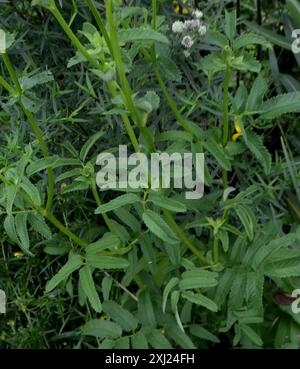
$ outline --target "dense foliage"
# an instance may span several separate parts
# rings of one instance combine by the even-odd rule
[[[266,1],[234,1],[108,0],[104,1],[82,0],[63,1],[45,0],[0,1],[0,19],[1,37],[6,39],[6,49],[0,51],[0,143],[0,287],[7,294],[7,313],[0,316],[0,347],[7,348],[192,348],[232,347],[299,348],[300,314],[292,311],[293,291],[300,287],[300,173],[299,169],[300,55],[291,51],[292,30],[300,28],[300,5],[298,0]],[[184,188],[101,190],[96,186],[97,154],[106,151],[117,154],[120,145],[127,145],[130,152],[149,154],[154,152],[205,153],[205,193],[201,199],[186,199]]]

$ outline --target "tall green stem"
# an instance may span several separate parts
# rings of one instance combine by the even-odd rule
[[[10,95],[16,95],[18,94],[16,90],[6,82],[2,76],[0,76],[0,84],[8,91]]]
[[[214,262],[217,263],[218,263],[219,257],[219,238],[218,240],[217,236],[214,236],[213,248],[214,254]]]
[[[7,53],[3,53],[2,56],[4,62],[13,81],[17,90],[18,94],[21,95],[22,93],[22,89],[18,79],[17,74],[16,74],[13,66],[11,62],[9,57],[8,57]]]
[[[184,244],[195,254],[204,265],[210,265],[209,261],[204,257],[204,256],[193,243],[191,243],[182,230],[177,224],[171,214],[167,209],[163,209],[163,213],[168,222],[174,231],[175,231],[179,238],[182,242]]]
[[[135,134],[128,117],[126,113],[121,113],[121,117],[125,126],[128,135],[131,141],[134,148],[135,152],[139,152],[140,151],[139,146],[139,144]],[[115,81],[109,81],[108,83],[108,87],[110,92],[113,97],[115,97],[118,95],[118,91],[117,87],[118,87]]]
[[[37,139],[41,150],[45,158],[49,156],[49,154],[47,146],[43,137],[43,133],[39,127],[37,122],[34,117],[30,111],[26,109],[22,103],[20,103],[21,108],[26,116]],[[47,171],[48,177],[48,183],[49,189],[48,187],[47,202],[46,207],[47,213],[51,211],[53,201],[55,184],[54,177],[53,169],[48,167]]]
[[[77,48],[88,61],[96,67],[98,68],[99,66],[98,62],[87,52],[85,48],[71,30],[69,26],[64,19],[59,10],[56,6],[52,8],[50,8],[50,9],[52,13],[59,23],[76,48]]]
[[[176,104],[169,92],[163,80],[160,72],[158,68],[155,68],[155,75],[158,82],[161,88],[161,89],[165,96],[175,116],[178,121],[186,131],[191,133],[190,127],[189,126],[177,108]]]
[[[43,214],[42,210],[41,212],[54,226],[71,239],[77,244],[82,247],[86,247],[88,244],[87,242],[81,239],[72,232],[61,223],[60,223],[56,217],[49,213],[45,212]]]
[[[92,13],[99,28],[103,35],[109,49],[112,54],[112,49],[109,35],[102,20],[101,16],[98,11],[95,5],[93,0],[86,0],[87,3]]]
[[[130,113],[136,125],[137,125],[147,144],[149,152],[153,151],[154,147],[153,140],[149,133],[147,129],[144,128],[139,114],[134,104],[132,97],[133,93],[132,92],[126,76],[125,70],[121,55],[118,38],[112,11],[112,0],[106,0],[106,15],[110,32],[111,44],[113,55],[115,61],[118,74],[120,80],[121,86],[124,92],[125,102]]]
[[[228,106],[229,100],[229,84],[231,75],[231,71],[229,63],[228,65],[227,63],[225,77],[223,87],[223,146],[224,148],[227,144],[228,140],[229,128],[229,110]],[[225,190],[228,186],[228,174],[226,170],[223,170],[223,186]]]

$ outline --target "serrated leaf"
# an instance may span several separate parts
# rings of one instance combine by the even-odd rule
[[[202,58],[199,64],[200,68],[208,72],[215,73],[226,70],[226,64],[223,55],[220,53],[216,52],[208,55]]]
[[[250,340],[258,346],[262,346],[263,344],[263,342],[259,335],[250,327],[248,325],[242,324],[240,326],[241,329],[246,335]]]
[[[190,337],[181,330],[177,324],[174,324],[167,326],[166,330],[169,337],[171,337],[178,345],[184,349],[195,349],[195,346]]]
[[[138,325],[138,322],[131,312],[130,312],[126,309],[114,301],[108,300],[107,300],[103,302],[103,309],[105,313],[109,316],[117,323],[121,326],[124,331],[128,332],[135,331]]]
[[[171,349],[172,347],[172,346],[166,337],[158,330],[153,330],[147,337],[147,339],[149,343],[153,349]]]
[[[103,320],[93,319],[89,321],[82,327],[82,334],[84,335],[96,337],[101,338],[117,338],[121,336],[122,334],[122,328],[117,324],[113,322]]]
[[[214,300],[216,304],[220,307],[224,302],[227,296],[230,291],[234,278],[234,273],[231,269],[227,268],[224,272],[219,281],[217,289],[215,295]]]
[[[268,89],[268,85],[266,80],[260,73],[255,80],[253,84],[248,98],[247,105],[247,109],[251,111],[252,110],[257,110],[262,101],[262,100]]]
[[[175,62],[170,58],[160,55],[158,58],[157,63],[161,73],[166,79],[166,80],[171,81],[180,82],[181,80],[181,73]]]
[[[249,33],[240,36],[236,39],[235,39],[233,44],[235,49],[239,49],[243,47],[256,44],[261,45],[267,48],[272,48],[272,47],[271,43],[266,40],[263,36],[258,35],[254,33]]]
[[[232,67],[238,70],[243,71],[245,72],[250,71],[254,73],[259,73],[261,70],[261,62],[257,61],[255,57],[248,53],[244,52],[242,56],[237,57],[231,62]]]
[[[72,255],[65,265],[60,269],[58,273],[51,278],[51,280],[47,282],[46,289],[46,293],[47,293],[53,290],[57,285],[63,281],[75,271],[81,267],[83,263],[83,258],[79,255]]]
[[[15,219],[13,215],[9,214],[5,219],[3,225],[5,230],[11,241],[19,245],[19,241],[17,235],[15,225]]]
[[[261,136],[259,136],[253,132],[248,131],[247,134],[247,140],[244,140],[246,145],[251,152],[253,153],[255,157],[263,167],[266,174],[268,175],[271,171],[272,159],[270,154],[263,144],[263,140]]]
[[[273,119],[287,113],[300,113],[300,103],[299,105],[300,97],[300,92],[298,91],[296,92],[292,92],[276,96],[266,101],[260,106],[259,110],[261,111],[260,118],[263,119]]]
[[[105,204],[98,206],[96,210],[95,209],[95,214],[102,214],[119,208],[137,202],[141,201],[140,200],[139,196],[138,196],[134,194],[124,194],[112,200]]]
[[[27,175],[30,176],[31,176],[36,173],[43,170],[54,166],[54,164],[58,161],[59,157],[57,156],[52,156],[50,157],[39,159],[27,166],[26,171]]]
[[[185,271],[182,275],[182,279],[179,284],[180,289],[184,289],[205,288],[210,288],[215,286],[218,284],[217,277],[218,279],[218,274],[214,272],[212,272],[202,269],[195,270]]]
[[[151,210],[147,210],[143,213],[142,217],[145,224],[151,232],[164,241],[171,244],[175,244],[179,242],[176,235],[166,222],[163,219],[160,215]]]
[[[265,269],[265,274],[270,277],[276,278],[299,277],[300,275],[300,258],[298,257],[292,257],[294,258],[280,260],[266,264]]]
[[[141,41],[145,42],[149,41],[156,42],[160,42],[165,44],[169,44],[169,41],[167,37],[160,33],[152,29],[137,28],[134,28],[130,29],[125,29],[118,32],[118,38],[120,42],[128,42]]]
[[[221,33],[217,31],[209,30],[208,30],[205,42],[206,41],[211,44],[214,45],[221,47],[223,49],[227,44],[228,46],[228,41],[226,37]]]
[[[271,255],[283,247],[287,247],[291,245],[295,242],[295,234],[291,233],[292,234],[289,234],[273,240],[266,245],[261,247],[255,255],[252,264],[256,268],[266,261],[268,257],[273,256]]]
[[[187,210],[186,206],[182,203],[176,200],[164,197],[160,195],[151,192],[148,198],[148,200],[161,208],[164,208],[169,210],[173,212],[186,212]]]
[[[42,203],[39,191],[31,182],[28,178],[24,177],[23,176],[20,186],[26,193],[30,198],[34,205],[38,206],[37,207],[41,206]]]
[[[236,32],[236,21],[237,23],[236,15],[236,11],[230,11],[232,12],[225,11],[225,32],[228,38],[232,41],[235,36]]]
[[[204,307],[211,311],[215,312],[218,311],[218,307],[213,300],[210,299],[200,293],[194,293],[190,291],[186,291],[188,292],[182,292],[182,297],[193,303]]]
[[[88,245],[85,250],[87,254],[91,254],[95,253],[100,252],[107,249],[116,249],[120,246],[120,241],[119,237],[113,234],[105,234],[101,239]]]
[[[219,338],[210,332],[205,328],[199,324],[195,324],[191,326],[190,329],[191,334],[199,338],[204,340],[209,341],[216,343],[220,343],[220,342]]]
[[[129,264],[127,259],[111,256],[103,256],[92,254],[88,254],[87,257],[87,263],[91,266],[95,268],[102,269],[122,269],[127,268]]]
[[[43,216],[41,214],[37,213],[29,213],[28,216],[28,221],[32,226],[35,231],[40,234],[46,239],[49,240],[52,238],[52,234],[50,229],[46,223]]]
[[[224,150],[221,145],[216,142],[211,136],[204,144],[205,148],[210,152],[217,161],[220,166],[224,169],[228,171],[231,171],[231,165],[230,161],[226,156],[226,154]]]
[[[6,212],[9,214],[11,214],[13,205],[17,194],[17,190],[16,186],[12,185],[6,185],[5,189],[6,201]]]
[[[237,214],[245,229],[247,236],[250,239],[248,240],[253,240],[254,236],[254,225],[252,213],[251,214],[249,213],[253,211],[251,209],[241,205],[235,207],[235,210]]]
[[[162,132],[157,135],[157,140],[160,141],[178,141],[182,140],[184,141],[191,142],[193,138],[193,137],[189,132],[181,131],[170,130],[168,131]]]
[[[28,213],[18,213],[15,217],[15,223],[17,235],[20,241],[20,245],[23,251],[27,253],[32,255],[29,250],[30,244],[28,232],[27,227],[27,223]]]
[[[154,274],[156,270],[156,253],[152,244],[152,240],[149,234],[148,233],[144,233],[139,239],[140,245],[143,255],[144,258],[152,274]]]
[[[99,313],[102,311],[102,308],[98,293],[97,292],[91,272],[90,267],[86,265],[81,268],[79,272],[79,275],[81,286],[91,305],[94,310]]]
[[[260,26],[253,22],[244,21],[245,24],[251,29],[257,33],[261,35],[274,44],[279,46],[288,50],[291,50],[291,46],[287,39],[283,36],[279,35],[272,31],[264,27]]]
[[[133,232],[137,232],[140,230],[141,226],[141,225],[137,218],[124,208],[118,208],[114,213],[120,220],[130,228]]]
[[[131,343],[132,349],[149,349],[147,340],[145,336],[142,332],[139,332],[131,336]]]

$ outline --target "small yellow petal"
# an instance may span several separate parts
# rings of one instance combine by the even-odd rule
[[[188,9],[185,9],[185,7],[182,11],[182,13],[186,15],[187,13],[188,15]]]
[[[12,255],[15,255],[13,256],[18,258],[23,256],[25,255],[21,252],[16,252]]]
[[[240,133],[235,133],[234,135],[233,133],[232,139],[235,143],[239,137],[243,135]]]
[[[240,124],[237,120],[236,122],[235,120],[234,125],[236,132],[241,133],[242,132],[241,129]]]
[[[180,9],[180,7],[178,4],[177,7],[176,5],[174,9],[176,13],[179,13]]]

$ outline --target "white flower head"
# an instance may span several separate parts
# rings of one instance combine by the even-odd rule
[[[192,31],[197,30],[200,26],[201,25],[199,20],[198,19],[195,19],[191,20],[186,20],[183,25],[183,27],[185,30],[189,30]]]
[[[205,25],[201,25],[198,30],[198,31],[200,35],[200,36],[204,36],[207,32],[207,27]]]
[[[203,16],[203,12],[197,9],[197,11],[196,9],[193,13],[193,16],[198,19],[201,19]]]
[[[175,33],[182,33],[184,29],[184,25],[182,21],[175,21],[172,25],[172,32]]]
[[[183,38],[181,44],[186,48],[188,49],[192,47],[194,43],[194,42],[191,36],[186,36],[184,37]]]

